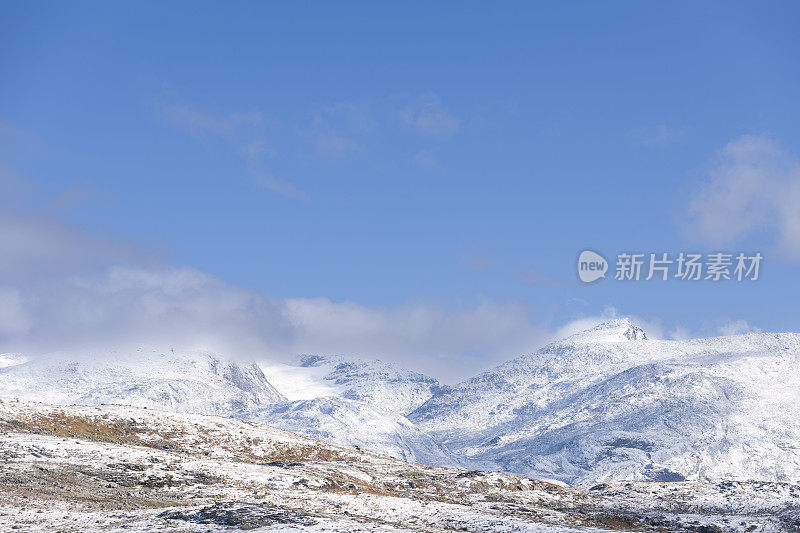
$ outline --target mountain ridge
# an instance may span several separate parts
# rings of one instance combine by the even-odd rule
[[[235,362],[207,353],[182,354],[160,351],[131,354],[108,361],[30,359],[18,354],[0,356],[0,396],[42,399],[56,403],[116,403],[237,417],[421,463],[500,471],[575,484],[628,480],[744,480],[789,481],[800,479],[800,333],[758,333],[687,340],[654,340],[628,319],[618,319],[570,335],[454,385],[442,386],[437,380],[390,363],[337,356],[306,355],[282,366]]]
[[[522,356],[456,385],[410,414],[408,418],[454,451],[495,464],[505,471],[575,483],[587,483],[616,479],[767,479],[800,478],[796,454],[782,449],[797,450],[800,443],[800,380],[800,335],[759,333],[683,341],[653,340],[629,328],[628,321],[614,321],[552,343],[532,354]],[[760,424],[764,404],[772,406],[769,425]]]

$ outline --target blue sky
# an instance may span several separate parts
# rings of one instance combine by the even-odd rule
[[[551,332],[573,320],[617,313],[636,316],[669,334],[714,334],[730,323],[765,330],[796,330],[796,283],[800,230],[793,201],[798,188],[800,52],[799,7],[793,2],[704,3],[598,2],[484,4],[468,2],[413,3],[326,2],[286,3],[62,3],[5,1],[0,8],[0,179],[7,222],[56,233],[22,260],[5,254],[17,273],[4,284],[22,302],[33,286],[119,264],[150,268],[189,268],[268,299],[355,305],[382,313],[431,307],[448,316],[490,305],[522,312],[529,326]],[[575,274],[575,257],[586,247],[603,252],[760,251],[766,256],[761,279],[753,283],[580,283]],[[494,355],[492,342],[476,342],[475,355],[505,357],[506,345]],[[62,245],[69,261],[48,254]],[[8,223],[5,234],[22,234]],[[473,353],[467,344],[453,351]]]

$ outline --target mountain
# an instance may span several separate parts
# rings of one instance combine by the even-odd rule
[[[561,480],[572,484],[616,480],[760,480],[783,481],[800,478],[800,334],[753,334],[684,341],[652,340],[626,319],[605,323],[516,359],[443,391],[408,416],[411,421],[453,450],[479,460],[493,463],[506,472]]]
[[[284,392],[291,401],[274,404],[261,410],[250,418],[273,426],[336,443],[356,446],[403,460],[425,464],[452,467],[478,467],[481,463],[458,456],[421,431],[404,416],[430,399],[441,387],[435,379],[379,360],[350,359],[342,356],[303,355],[291,364],[262,366],[272,382]]]
[[[291,364],[262,366],[272,382],[292,400],[303,400],[326,396],[334,396],[363,402],[379,412],[406,415],[423,404],[442,388],[436,380],[428,376],[402,368],[397,365],[377,360],[366,360],[336,356],[304,355]]]
[[[256,364],[238,363],[210,353],[143,350],[132,353],[77,357],[60,355],[25,360],[19,356],[0,358],[4,365],[0,370],[0,397],[45,400],[52,403],[89,405],[119,404],[191,413],[222,415],[260,421],[274,426],[337,443],[352,445],[408,461],[454,467],[479,464],[458,457],[414,426],[403,415],[430,398],[438,386],[436,380],[378,361],[349,361],[342,357],[303,357],[291,368],[290,379],[307,385],[312,381],[309,372],[316,373],[325,385],[311,383],[305,394],[330,393],[336,394],[291,402],[275,388]]]
[[[337,357],[305,356],[288,365],[257,365],[229,361],[215,354],[153,351],[80,357],[59,356],[30,358],[6,354],[0,357],[0,397],[40,399],[59,404],[123,404],[183,412],[233,416],[418,463],[491,470],[574,484],[592,484],[626,480],[659,481],[746,481],[797,482],[800,478],[800,334],[761,333],[680,341],[651,339],[627,319],[608,322],[548,345],[451,387],[440,386],[436,380],[391,364]]]
[[[424,464],[451,467],[472,467],[477,465],[477,461],[468,461],[453,454],[442,445],[421,431],[403,416],[375,409],[365,402],[336,397],[322,397],[309,400],[277,403],[263,409],[253,415],[250,419],[307,436],[341,444],[355,446],[406,461]]]
[[[263,406],[286,399],[269,383],[257,364],[240,363],[202,352],[178,353],[141,349],[133,353],[100,354],[76,356],[60,354],[21,360],[0,368],[0,397],[11,397],[41,400],[62,404],[120,404],[185,412],[243,417]]]
[[[610,483],[588,487],[568,487],[505,474],[423,466],[305,437],[254,423],[235,419],[120,406],[58,406],[0,398],[0,530],[34,532],[71,531],[220,531],[399,532],[442,531],[589,532],[620,530],[651,532],[765,532],[796,531],[800,525],[800,486],[782,483]]]
[[[25,362],[26,360],[24,357],[18,354],[10,353],[0,353],[0,368],[10,367]]]

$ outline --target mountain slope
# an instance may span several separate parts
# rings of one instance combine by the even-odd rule
[[[286,365],[271,365],[263,367],[272,382],[285,393],[290,400],[306,400],[324,396],[334,396],[364,402],[377,411],[395,414],[406,415],[422,405],[441,388],[437,380],[428,376],[402,368],[396,365],[378,360],[367,360],[337,356],[304,355],[298,358],[294,363]]]
[[[267,380],[260,368],[254,364],[242,364],[202,352],[178,353],[140,350],[134,353],[120,354],[104,354],[100,357],[57,355],[35,358],[28,361],[0,368],[0,397],[13,397],[42,400],[54,403],[95,405],[116,403],[151,408],[163,408],[181,412],[243,416],[263,406],[285,399]]]
[[[306,369],[323,370],[326,383],[342,397],[323,397],[291,402],[273,387],[256,364],[239,364],[208,353],[179,353],[141,350],[133,354],[117,354],[100,358],[53,356],[26,361],[18,357],[6,357],[7,365],[0,369],[0,397],[46,400],[53,403],[90,405],[117,404],[166,409],[178,412],[221,415],[261,421],[276,427],[342,444],[354,445],[401,459],[420,463],[456,467],[468,464],[422,432],[395,410],[406,411],[430,398],[436,380],[376,361],[348,361],[343,358],[302,358],[297,373]]]
[[[493,462],[505,471],[580,484],[613,479],[700,480],[749,479],[782,481],[800,478],[800,334],[754,334],[687,341],[651,341],[626,319],[607,323],[514,360],[438,394],[408,417],[451,449],[479,460]]]
[[[377,411],[364,402],[334,397],[324,397],[310,400],[302,400],[274,404],[254,414],[251,419],[276,427],[311,437],[341,444],[355,446],[410,462],[447,467],[475,467],[477,462],[458,457],[420,430],[403,416]]]
[[[262,365],[270,380],[294,401],[274,404],[261,410],[250,418],[287,430],[341,444],[353,445],[407,461],[439,466],[479,468],[491,466],[455,454],[420,430],[404,416],[427,401],[441,388],[435,379],[379,360],[366,360],[336,356],[303,355],[292,364],[274,365]]]

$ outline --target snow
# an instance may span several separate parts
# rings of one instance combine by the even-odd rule
[[[407,461],[431,465],[454,467],[477,467],[477,461],[468,461],[453,454],[442,445],[421,431],[403,416],[378,411],[363,402],[334,397],[319,398],[274,404],[255,414],[252,418],[269,425],[328,441],[362,448]]]
[[[151,349],[122,354],[103,353],[38,357],[7,354],[0,355],[0,397],[17,397],[63,404],[124,404],[179,412],[232,416],[422,464],[502,471],[576,485],[620,481],[761,481],[795,483],[800,479],[800,334],[760,333],[679,341],[647,339],[646,333],[625,318],[582,331],[453,386],[443,387],[434,379],[382,361],[332,356],[307,355],[285,365],[231,361],[217,354]]]
[[[328,396],[335,396],[368,403],[373,409],[388,413],[406,415],[423,404],[441,389],[438,381],[428,376],[402,368],[396,365],[378,360],[369,360],[349,358],[337,356],[305,355],[300,357],[292,364],[274,365],[262,364],[262,368],[276,387],[290,400],[306,400]]]
[[[87,404],[120,403],[143,407],[172,409],[178,411],[212,414],[241,415],[257,407],[285,399],[272,387],[256,364],[242,364],[202,352],[178,352],[141,349],[134,353],[74,354],[52,354],[0,368],[0,396],[44,400],[53,403],[74,403]]]
[[[27,360],[20,354],[10,353],[0,353],[0,369],[12,366],[23,363]]]
[[[536,353],[515,359],[437,395],[408,418],[454,451],[495,464],[503,470],[527,476],[552,478],[574,484],[614,480],[760,480],[797,482],[800,473],[800,334],[753,334],[686,341],[649,340],[626,319],[605,324],[544,347]]]
[[[451,452],[444,446],[417,428],[404,415],[425,403],[440,387],[437,380],[378,360],[348,359],[342,356],[305,355],[298,358],[293,364],[275,365],[262,364],[262,368],[273,384],[289,399],[294,401],[273,404],[249,418],[309,436],[343,444],[352,445],[404,460],[431,465],[477,467],[488,466],[480,461],[472,461]]]
[[[262,531],[407,531],[446,530],[527,532],[564,531],[602,532],[610,527],[646,531],[709,531],[776,532],[796,529],[800,522],[800,486],[782,483],[609,483],[587,487],[564,487],[496,472],[479,472],[421,466],[235,419],[121,406],[54,406],[32,402],[0,400],[0,530],[47,531],[62,530],[99,531],[217,531],[243,529]]]
[[[259,363],[261,368],[269,381],[290,401],[301,400],[307,400],[327,396],[340,396],[346,387],[342,385],[337,386],[330,381],[326,381],[325,376],[330,372],[329,368],[322,366],[316,367],[285,364]]]

